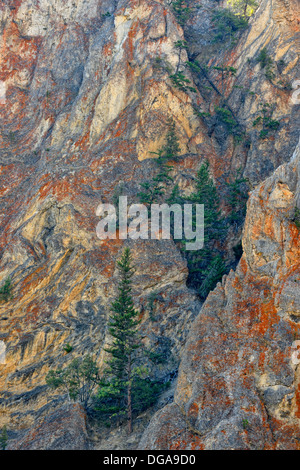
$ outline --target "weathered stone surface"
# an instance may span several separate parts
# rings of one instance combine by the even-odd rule
[[[89,445],[86,427],[86,419],[84,409],[78,404],[71,404],[60,408],[39,421],[30,431],[26,433],[20,438],[10,443],[8,450],[89,450]]]
[[[155,166],[149,156],[160,147],[166,133],[167,117],[174,117],[181,144],[182,158],[174,162],[173,181],[188,191],[202,159],[207,157],[222,194],[222,182],[240,166],[254,186],[290,157],[298,136],[297,106],[290,103],[291,90],[279,89],[269,83],[257,62],[259,51],[267,45],[274,60],[285,59],[283,78],[289,83],[298,78],[297,58],[299,26],[295,1],[263,0],[250,26],[233,49],[226,54],[219,48],[210,56],[212,65],[228,64],[238,68],[237,79],[226,80],[226,94],[237,115],[245,125],[250,141],[249,146],[234,146],[232,136],[226,137],[222,126],[208,123],[195,115],[194,106],[211,112],[219,102],[219,98],[201,88],[199,79],[186,68],[185,74],[198,89],[194,94],[173,87],[166,67],[158,68],[156,62],[158,57],[175,72],[178,62],[177,41],[186,38],[189,44],[189,53],[198,55],[203,42],[198,33],[207,33],[206,43],[210,42],[207,11],[217,4],[214,0],[202,0],[204,9],[195,12],[184,29],[179,25],[168,1],[136,0],[112,2],[108,0],[8,0],[0,4],[1,60],[0,80],[6,85],[6,100],[0,107],[0,192],[1,198],[0,229],[0,282],[11,275],[14,287],[14,300],[0,306],[0,338],[7,344],[7,363],[0,366],[0,426],[6,424],[12,429],[27,428],[35,423],[36,417],[48,412],[55,397],[48,395],[44,379],[49,369],[68,363],[74,355],[90,353],[102,364],[108,314],[116,283],[115,261],[124,247],[119,241],[102,242],[96,238],[96,208],[101,201],[112,201],[115,188],[123,185],[130,202],[134,202],[141,183],[152,176]],[[162,369],[154,372],[158,376],[166,376],[176,369],[192,321],[199,309],[194,293],[186,288],[187,269],[182,257],[172,242],[149,242],[130,243],[138,269],[135,296],[141,312],[144,341],[149,347],[163,350],[167,343],[171,353]],[[271,236],[255,240],[256,248],[248,257],[261,257],[255,268],[255,276],[274,272],[279,241]],[[258,139],[258,132],[252,125],[262,99],[276,103],[274,117],[280,121],[280,129],[266,141]],[[281,295],[276,298],[276,307],[292,319],[299,315],[293,285],[298,282],[295,273],[282,282]],[[277,184],[272,197],[279,204],[289,204],[287,196],[294,189]],[[153,323],[149,317],[148,295],[157,291],[156,319]],[[71,355],[65,355],[62,348],[69,341],[75,350]],[[252,91],[246,95],[236,86]],[[187,60],[187,52],[183,51],[182,59]],[[192,42],[192,31],[197,39]],[[293,251],[286,256],[294,258]]]
[[[300,383],[299,368],[292,360],[293,345],[300,333],[297,311],[300,294],[300,243],[299,230],[293,221],[293,213],[300,194],[300,144],[290,162],[278,168],[274,174],[251,193],[243,238],[244,254],[235,273],[231,271],[208,297],[192,327],[180,365],[178,381],[174,402],[156,414],[141,439],[140,448],[145,449],[299,449],[300,429]],[[293,289],[284,287],[293,283]]]
[[[21,1],[13,9],[1,4],[3,65],[0,78],[7,85],[6,102],[0,109],[5,129],[1,135],[1,190],[3,209],[1,216],[1,281],[10,275],[14,285],[14,300],[1,306],[1,337],[7,344],[7,363],[1,366],[1,425],[8,423],[11,428],[26,427],[34,423],[36,412],[46,406],[49,399],[44,379],[48,369],[66,364],[74,355],[64,355],[63,344],[72,343],[75,356],[91,352],[101,365],[103,358],[102,347],[106,338],[106,324],[116,285],[115,261],[124,247],[119,241],[102,242],[96,238],[96,208],[100,202],[112,199],[114,188],[124,182],[126,193],[132,200],[140,188],[139,183],[149,176],[153,168],[150,161],[141,167],[140,161],[161,144],[170,110],[180,123],[183,152],[190,136],[198,125],[189,97],[173,89],[163,78],[167,74],[155,76],[152,63],[159,49],[173,65],[178,58],[173,45],[183,34],[169,8],[158,2],[118,2],[115,7],[111,2],[82,1],[52,2],[33,2]],[[142,311],[144,340],[149,347],[161,349],[167,344],[170,351],[164,370],[154,372],[158,375],[168,374],[177,368],[179,351],[187,333],[190,318],[195,316],[198,306],[194,294],[186,288],[187,267],[172,242],[143,242],[132,245],[137,267],[136,289],[137,307]],[[157,321],[149,320],[148,295],[157,291]]]
[[[250,27],[242,35],[235,48],[227,49],[210,43],[215,32],[211,17],[211,11],[216,5],[210,0],[194,0],[192,4],[201,6],[192,16],[185,30],[185,34],[190,46],[190,56],[200,62],[206,61],[212,66],[232,66],[237,70],[235,80],[231,77],[225,80],[225,95],[241,124],[245,126],[249,141],[250,148],[246,150],[240,147],[235,149],[230,139],[226,139],[226,132],[220,123],[208,128],[211,134],[214,150],[210,158],[217,176],[242,167],[245,174],[255,186],[269,175],[281,164],[288,161],[298,142],[300,125],[298,106],[291,101],[292,93],[291,84],[299,78],[299,0],[261,0],[257,11],[250,21]],[[281,123],[276,135],[267,140],[258,138],[260,129],[252,126],[257,117],[260,103],[267,103],[274,107],[273,118]],[[194,80],[203,95],[200,105],[203,112],[212,112],[221,101],[221,97],[216,97],[216,92],[203,89],[203,85],[211,85],[203,80],[203,77],[194,76]],[[262,69],[258,60],[259,53],[264,47],[273,62],[272,66],[277,78],[272,83],[266,79],[266,69]],[[216,71],[213,77],[215,84],[221,89],[221,73]],[[198,152],[202,155],[202,144],[198,144]]]

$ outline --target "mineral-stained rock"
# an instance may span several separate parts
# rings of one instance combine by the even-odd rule
[[[298,146],[291,161],[277,169],[274,174],[251,193],[243,238],[244,254],[235,273],[231,271],[208,297],[192,327],[180,365],[178,381],[174,401],[155,415],[140,442],[140,449],[299,449],[300,431],[300,379],[297,353],[292,357],[296,340],[300,338],[299,315],[300,281],[300,244],[299,229],[293,221],[293,215],[300,196],[300,146]]]
[[[1,403],[0,426],[7,424],[10,429],[34,425],[37,411],[48,405],[48,398],[45,377],[50,368],[59,367],[71,361],[73,355],[92,354],[102,364],[107,320],[116,290],[116,276],[115,263],[124,248],[119,240],[103,242],[96,237],[96,210],[99,203],[112,199],[116,187],[123,184],[125,193],[133,200],[140,188],[140,183],[151,176],[153,165],[139,163],[163,142],[168,117],[178,115],[177,127],[182,137],[182,152],[186,151],[189,138],[199,127],[190,99],[185,93],[174,90],[166,80],[167,72],[154,73],[153,62],[159,52],[175,67],[178,56],[173,43],[184,35],[171,10],[159,2],[147,1],[140,2],[76,1],[29,2],[24,0],[13,6],[4,3],[0,6],[2,41],[1,79],[6,89],[5,103],[0,108],[2,128],[0,142],[1,156],[0,189],[2,198],[0,220],[1,283],[9,274],[13,282],[14,300],[0,306],[1,336],[7,347],[6,364],[1,365]],[[172,242],[149,241],[131,244],[137,268],[135,288],[135,299],[143,320],[143,335],[146,346],[166,352],[165,367],[153,372],[161,378],[177,369],[180,350],[188,331],[189,321],[199,309],[194,293],[186,288],[187,269],[186,264]],[[155,321],[149,319],[149,295],[155,293]],[[73,347],[73,354],[66,355],[62,348],[68,341]],[[199,157],[193,156],[194,169]]]
[[[9,450],[88,450],[89,446],[86,425],[86,418],[84,409],[78,404],[70,404],[60,408],[39,421],[30,431],[24,434],[21,438],[11,442],[9,446]]]
[[[174,165],[171,179],[189,192],[201,162],[207,157],[222,197],[223,182],[240,167],[253,185],[261,181],[289,158],[298,136],[297,107],[290,100],[292,90],[287,86],[274,86],[267,79],[257,60],[260,50],[266,47],[281,71],[282,82],[290,84],[298,78],[297,49],[298,26],[296,0],[263,0],[248,27],[230,51],[216,45],[210,56],[210,65],[217,66],[224,63],[237,68],[237,78],[226,78],[226,98],[244,127],[247,138],[243,144],[235,145],[233,136],[225,133],[224,124],[206,121],[194,113],[195,109],[214,113],[214,108],[220,104],[220,96],[208,90],[208,84],[185,67],[184,73],[196,91],[177,89],[169,76],[176,71],[179,58],[176,42],[187,39],[188,49],[182,51],[182,64],[203,51],[203,45],[211,43],[209,14],[216,0],[191,1],[193,7],[203,3],[202,10],[196,9],[183,29],[168,0],[64,0],[8,0],[0,3],[1,90],[5,89],[5,98],[0,105],[0,284],[10,275],[13,285],[13,299],[0,305],[0,338],[7,347],[6,364],[0,364],[0,425],[15,430],[35,425],[36,418],[50,411],[55,399],[44,384],[47,372],[70,362],[74,356],[90,353],[103,365],[103,346],[107,338],[106,324],[117,283],[115,264],[124,246],[119,240],[101,241],[96,237],[96,208],[100,202],[112,202],[116,188],[122,188],[130,202],[136,202],[141,183],[153,177],[156,167],[152,157],[164,141],[169,116],[174,118],[183,156]],[[194,293],[186,287],[187,265],[172,241],[141,241],[130,244],[137,268],[134,297],[141,312],[143,340],[147,346],[166,352],[166,363],[152,372],[158,378],[167,377],[177,369],[182,350],[193,319],[200,308]],[[273,227],[275,239],[270,232],[254,241],[255,247],[247,258],[253,273],[253,285],[260,285],[262,274],[269,279],[278,267],[277,250],[282,250],[281,228]],[[299,315],[299,304],[293,287],[298,281],[295,272],[281,277],[282,289],[277,291],[274,300],[275,307],[294,324]],[[261,101],[275,104],[274,117],[281,125],[268,139],[260,139],[253,125]],[[278,182],[269,203],[289,205],[293,199],[293,188],[290,179]],[[277,401],[291,384],[287,383],[266,395],[269,402]],[[149,295],[156,293],[154,322],[149,316]],[[68,356],[62,348],[68,342],[74,347]],[[220,75],[216,69],[212,80],[220,87]],[[292,248],[285,256],[292,261],[294,253]]]

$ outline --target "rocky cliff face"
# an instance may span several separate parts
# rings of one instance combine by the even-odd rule
[[[257,187],[250,196],[243,240],[244,254],[235,273],[231,271],[208,297],[193,325],[181,362],[174,402],[161,410],[154,416],[140,443],[141,449],[299,449],[300,390],[298,361],[293,360],[293,353],[296,348],[295,340],[299,339],[300,258],[299,229],[293,221],[295,204],[299,204],[300,190],[300,146],[298,146],[291,162],[278,168],[273,176]]]
[[[85,411],[78,403],[62,406],[55,415],[51,414],[37,422],[35,427],[23,436],[14,442],[9,446],[9,450],[72,450],[76,449],[83,450],[90,450],[89,441],[86,428],[86,418]]]
[[[67,342],[73,345],[75,356],[90,352],[102,363],[109,306],[115,291],[115,262],[124,247],[119,240],[103,242],[96,238],[96,208],[100,202],[112,201],[115,189],[119,187],[134,202],[141,185],[154,171],[153,160],[148,157],[164,143],[167,118],[173,117],[180,140],[182,157],[174,165],[173,180],[188,190],[203,159],[208,158],[221,195],[224,181],[240,167],[253,187],[272,174],[277,167],[290,159],[298,140],[299,119],[298,106],[292,103],[290,85],[297,77],[299,17],[296,0],[263,0],[248,27],[229,50],[215,47],[210,36],[212,28],[210,12],[215,0],[192,1],[193,13],[183,28],[169,2],[145,0],[118,1],[94,0],[17,0],[0,4],[1,56],[0,79],[5,90],[5,101],[0,106],[0,189],[2,210],[0,216],[0,280],[12,277],[14,299],[0,306],[0,338],[7,346],[6,365],[0,365],[1,412],[0,424],[15,430],[31,426],[36,419],[62,403],[59,397],[50,395],[45,385],[45,376],[50,368],[61,366],[71,360],[71,355],[64,355],[63,347]],[[296,270],[298,233],[291,220],[292,206],[295,202],[297,179],[295,159],[254,191],[248,210],[244,239],[245,252],[236,274],[232,272],[208,299],[193,328],[194,339],[190,336],[188,346],[184,349],[186,338],[200,306],[194,293],[186,287],[187,269],[185,261],[173,242],[150,241],[130,242],[137,268],[135,295],[142,318],[142,332],[147,346],[167,352],[164,368],[154,373],[163,378],[175,374],[183,351],[182,370],[176,394],[183,412],[175,411],[177,405],[162,411],[178,435],[178,446],[230,446],[229,441],[240,435],[234,446],[255,446],[248,435],[264,420],[261,432],[266,446],[285,446],[290,432],[296,440],[297,398],[296,375],[286,353],[297,324]],[[184,64],[184,72],[194,90],[175,86],[170,77],[177,69],[179,60],[183,63],[197,60],[213,66],[233,66],[237,72],[223,80],[217,68],[208,78]],[[224,123],[212,118],[223,88],[223,94],[247,137],[237,144]],[[261,101],[272,106],[272,117],[280,126],[265,139],[259,137],[260,127],[253,127],[253,121],[261,115]],[[273,77],[269,80],[257,57],[264,47],[272,59]],[[169,447],[152,430],[152,423],[140,446]],[[205,349],[192,343],[206,336],[205,328],[219,340]],[[186,445],[180,431],[182,422],[190,423],[201,435],[187,434]],[[157,295],[155,322],[149,318],[149,295],[155,291]],[[243,406],[250,426],[239,434]],[[225,419],[232,419],[232,435],[226,441]],[[186,385],[196,367],[200,382]],[[204,409],[207,416],[204,421],[198,418],[197,406]],[[176,42],[186,40],[188,45],[180,54]],[[225,356],[221,341],[228,343],[230,360]],[[203,377],[210,378],[210,389],[204,392]],[[214,389],[220,390],[219,398],[209,398]],[[213,405],[219,414],[214,418],[209,415]],[[249,390],[235,382],[249,381]],[[236,233],[229,245],[239,241]],[[240,350],[234,349],[235,337]]]

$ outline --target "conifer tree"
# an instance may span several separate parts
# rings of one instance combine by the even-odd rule
[[[165,161],[173,160],[178,158],[180,152],[180,148],[179,141],[176,131],[175,121],[171,118],[168,121],[168,131],[166,137],[166,142],[162,149],[162,153],[160,157],[161,158]]]
[[[13,298],[12,291],[11,279],[12,278],[8,277],[0,288],[0,301],[2,301],[7,302]]]
[[[112,304],[112,313],[109,324],[109,332],[113,340],[112,345],[105,350],[112,357],[107,361],[108,367],[105,372],[105,375],[108,379],[102,381],[98,397],[106,402],[104,406],[106,412],[116,415],[120,415],[127,412],[128,426],[129,433],[132,433],[132,385],[135,373],[134,367],[135,363],[135,353],[139,346],[139,336],[137,331],[137,327],[140,323],[138,318],[139,314],[135,309],[131,293],[132,289],[132,277],[134,273],[131,255],[129,248],[125,248],[122,257],[117,263],[120,273],[120,282],[118,288],[119,293],[117,298]]]
[[[167,121],[168,129],[163,147],[153,154],[157,155],[156,162],[158,169],[157,174],[153,177],[152,181],[147,181],[141,184],[143,190],[138,194],[141,203],[146,204],[158,203],[161,198],[165,193],[166,187],[172,180],[170,173],[173,167],[167,162],[178,159],[180,152],[180,146],[178,137],[176,131],[175,121],[171,118]]]
[[[188,198],[189,202],[195,204],[204,204],[204,226],[205,230],[204,241],[204,247],[199,251],[194,252],[192,251],[186,252],[189,270],[189,280],[192,287],[196,288],[201,298],[205,298],[209,292],[221,278],[225,271],[225,266],[220,252],[216,246],[216,242],[224,237],[224,227],[220,209],[220,202],[215,185],[209,173],[209,162],[205,161],[201,166],[197,175],[195,191]]]
[[[188,6],[189,1],[185,0],[172,0],[172,6],[176,17],[178,22],[183,27],[189,18],[192,12],[192,8]]]
[[[248,198],[249,185],[248,184],[248,179],[242,176],[242,170],[240,169],[236,171],[236,174],[233,179],[227,183],[225,183],[228,189],[228,202],[232,209],[229,215],[229,221],[236,224],[241,225],[245,219],[246,211],[246,205]]]
[[[228,3],[232,7],[234,12],[245,17],[249,17],[253,15],[258,6],[258,3],[254,0],[229,0]]]
[[[122,417],[127,416],[128,432],[132,432],[133,417],[155,403],[159,395],[168,385],[151,379],[147,368],[140,363],[146,358],[147,352],[142,344],[138,328],[140,323],[139,312],[135,309],[132,294],[132,278],[134,274],[134,268],[129,248],[125,248],[121,258],[118,262],[118,266],[120,274],[117,299],[112,303],[112,313],[109,323],[109,332],[113,340],[111,345],[104,350],[109,353],[110,357],[107,362],[107,367],[101,380],[96,402],[95,409],[100,411],[101,417],[110,419],[117,418],[120,424]]]
[[[0,446],[2,450],[5,450],[7,446],[8,442],[8,439],[7,430],[6,426],[4,426],[0,435]]]

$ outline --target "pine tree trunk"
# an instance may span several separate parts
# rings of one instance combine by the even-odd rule
[[[132,390],[131,375],[131,358],[129,355],[128,364],[128,391],[127,402],[128,422],[128,433],[131,434],[132,432],[132,398],[131,394]]]

